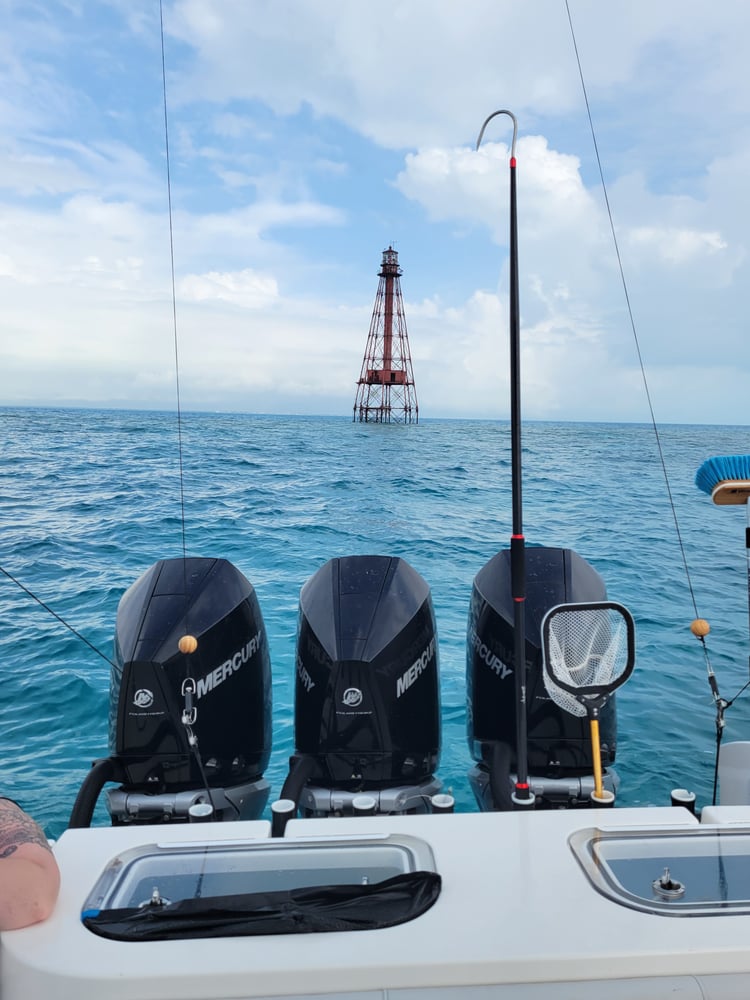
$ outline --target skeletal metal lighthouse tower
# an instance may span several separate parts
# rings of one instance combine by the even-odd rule
[[[380,279],[355,400],[353,420],[362,422],[405,423],[418,422],[418,406],[400,284],[401,270],[398,263],[398,253],[390,246],[383,253]]]

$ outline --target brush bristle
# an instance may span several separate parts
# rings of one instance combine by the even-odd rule
[[[708,459],[701,465],[696,474],[695,480],[696,486],[708,495],[712,495],[717,484],[737,482],[746,483],[750,478],[750,455],[736,455],[734,456],[719,456]]]

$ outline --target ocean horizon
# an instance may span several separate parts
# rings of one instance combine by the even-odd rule
[[[146,405],[142,406],[87,403],[57,403],[45,404],[30,402],[0,404],[0,414],[23,411],[93,412],[120,414],[151,414],[169,417],[177,423],[178,412],[175,406],[163,405]],[[352,419],[352,413],[271,412],[234,409],[218,409],[212,408],[181,408],[179,412],[181,418],[196,417],[245,417],[251,419],[328,420],[360,423]],[[560,418],[529,418],[523,417],[523,428],[533,424],[588,425],[647,427],[653,433],[653,420],[630,420]],[[418,421],[408,424],[390,423],[377,426],[418,426],[425,423],[489,423],[510,427],[510,416],[468,415],[460,416],[440,415],[433,416],[421,415]],[[729,428],[750,433],[750,425],[738,423],[700,423],[681,421],[657,421],[657,433],[663,428],[676,427]]]

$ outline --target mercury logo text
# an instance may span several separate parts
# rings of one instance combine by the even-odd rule
[[[480,639],[476,632],[472,630],[471,637],[472,645],[477,655],[502,679],[504,679],[512,674],[512,669],[495,655]]]
[[[215,669],[197,682],[197,700],[213,690],[235,673],[254,656],[260,647],[261,641],[261,632],[259,631],[246,645]]]
[[[297,657],[296,665],[297,669],[297,674],[300,682],[303,686],[306,692],[309,693],[315,685],[315,683],[308,671],[303,665],[301,658]]]
[[[397,680],[396,689],[396,697],[400,698],[403,693],[415,682],[434,655],[435,649],[435,638],[433,637],[430,642],[421,655]]]

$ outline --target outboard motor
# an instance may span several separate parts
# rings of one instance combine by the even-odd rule
[[[178,558],[158,561],[125,592],[118,607],[110,690],[110,757],[95,763],[73,809],[70,826],[89,826],[95,802],[104,781],[120,782],[120,787],[106,793],[113,825],[189,820],[206,811],[215,819],[251,819],[260,816],[268,799],[269,784],[263,777],[271,750],[271,691],[270,658],[264,624],[255,592],[248,580],[228,560],[208,558]]]
[[[588,719],[572,715],[557,706],[547,694],[543,676],[541,624],[547,610],[558,605],[606,600],[606,586],[596,570],[573,550],[530,546],[526,550],[526,637],[528,757],[529,782],[538,808],[566,808],[590,805],[590,795],[594,788],[593,761]],[[509,809],[516,764],[516,709],[514,671],[513,607],[510,552],[505,550],[492,557],[474,579],[467,633],[467,723],[469,750],[476,763],[468,777],[481,810]],[[602,709],[599,720],[604,787],[615,792],[619,778],[611,768],[616,752],[616,722],[615,699],[613,695]]]
[[[365,812],[400,813],[429,811],[431,798],[442,786],[434,776],[440,753],[440,713],[437,634],[429,585],[404,559],[385,556],[352,556],[330,560],[305,583],[300,595],[295,688],[295,751],[281,799],[294,802],[304,816],[325,816]]]

